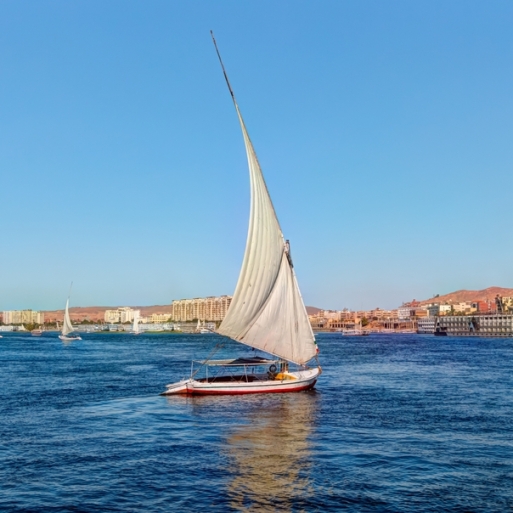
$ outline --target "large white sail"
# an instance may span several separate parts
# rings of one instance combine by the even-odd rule
[[[135,313],[133,323],[133,331],[134,333],[138,333],[139,331],[139,317],[138,313]]]
[[[68,297],[66,304],[63,322],[62,333],[63,336],[67,336],[70,333],[74,331],[74,329],[71,322],[69,314],[69,299]]]
[[[238,341],[298,364],[304,364],[316,355],[317,347],[293,269],[288,243],[284,238],[255,152],[225,72],[225,77],[233,99],[243,134],[250,172],[251,202],[249,229],[244,259],[235,292],[227,314],[220,326],[218,332]]]

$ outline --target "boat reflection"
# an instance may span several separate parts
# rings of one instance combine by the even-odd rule
[[[313,428],[318,402],[318,395],[313,391],[304,393],[276,395],[271,400],[265,401],[265,409],[261,402],[246,418],[247,422],[234,428],[227,437],[226,441],[229,477],[227,487],[227,493],[231,507],[238,511],[259,511],[268,512],[299,510],[308,510],[309,497],[313,495],[309,474],[310,461],[310,438]]]

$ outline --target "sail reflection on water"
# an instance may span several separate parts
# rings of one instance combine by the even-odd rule
[[[230,463],[227,487],[227,493],[231,507],[238,511],[280,511],[303,510],[314,492],[309,475],[311,457],[310,440],[314,426],[315,413],[317,408],[316,392],[274,396],[265,409],[259,408],[247,415],[247,422],[234,428],[229,434],[226,440],[226,456]]]

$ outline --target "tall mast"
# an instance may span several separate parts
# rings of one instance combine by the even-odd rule
[[[213,43],[215,47],[218,58],[220,62],[225,79],[230,93],[233,101],[234,101],[235,105],[236,103],[235,97],[224,66],[220,53],[218,49],[216,41],[212,30],[210,31]]]

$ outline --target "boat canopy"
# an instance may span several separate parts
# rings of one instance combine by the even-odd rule
[[[274,364],[278,363],[278,361],[269,359],[254,357],[256,358],[247,358],[229,359],[217,360],[199,361],[195,361],[195,363],[199,363],[204,365],[213,366],[257,366],[261,365]]]

